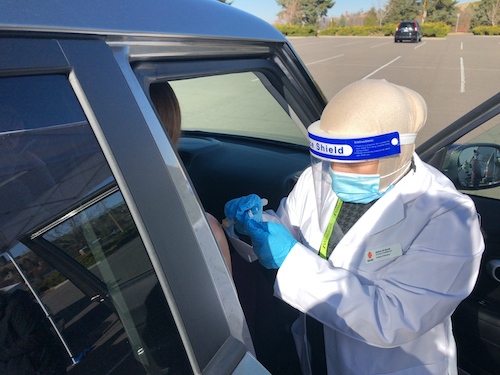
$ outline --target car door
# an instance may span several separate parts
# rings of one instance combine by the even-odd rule
[[[500,92],[419,147],[417,151],[424,160],[439,169],[453,181],[458,189],[472,198],[480,216],[485,243],[485,250],[482,260],[480,273],[475,287],[472,293],[457,309],[453,316],[453,325],[458,347],[458,357],[460,367],[471,374],[498,374],[500,366],[500,228],[498,224],[500,217],[500,175],[498,174],[500,162]]]
[[[205,209],[220,221],[224,220],[224,205],[231,199],[252,193],[258,194],[267,199],[266,209],[277,209],[282,198],[290,192],[300,174],[310,163],[307,133],[307,126],[318,118],[325,103],[311,79],[305,73],[287,44],[263,43],[223,40],[216,43],[200,43],[199,47],[186,43],[186,57],[180,63],[177,56],[159,43],[156,49],[148,46],[148,56],[141,56],[140,44],[125,53],[118,44],[115,48],[115,57],[131,86],[140,85],[138,96],[149,95],[153,86],[159,85],[171,87],[179,104],[182,121],[182,134],[178,147],[178,153]],[[257,359],[273,374],[300,374],[300,367],[290,329],[299,312],[273,297],[273,284],[276,270],[266,270],[257,262],[248,262],[233,249],[232,257],[233,277],[254,343]],[[151,103],[147,102],[143,104],[144,111],[151,111]]]
[[[30,292],[46,316],[49,329],[59,340],[67,371],[76,374],[155,374],[216,373],[267,374],[266,370],[252,357],[253,348],[244,317],[225,263],[189,179],[158,122],[146,122],[107,44],[100,40],[30,39],[12,37],[0,40],[0,86],[2,101],[0,112],[0,141],[2,145],[0,192],[1,247],[0,267],[6,289],[24,288]]]

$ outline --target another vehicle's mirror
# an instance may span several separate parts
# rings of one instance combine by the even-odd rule
[[[500,185],[500,145],[494,144],[478,143],[476,144],[454,145],[449,148],[442,170],[445,175],[452,180],[458,189],[471,190],[485,189],[498,186]]]

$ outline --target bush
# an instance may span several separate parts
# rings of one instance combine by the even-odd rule
[[[497,26],[481,26],[473,28],[472,31],[474,35],[500,35],[500,25],[495,25]]]
[[[57,271],[53,271],[50,276],[45,279],[37,285],[36,286],[36,290],[41,294],[60,284],[66,280],[66,277],[59,272]]]
[[[355,36],[394,36],[398,24],[387,24],[382,26],[363,26],[341,27],[333,27],[325,29],[319,32],[320,35]],[[450,31],[451,27],[443,22],[438,22],[436,23],[426,23],[422,28],[422,35],[428,37],[445,37]],[[475,28],[474,30],[483,28],[488,29],[486,34],[480,34],[483,35],[499,35],[500,31],[500,26],[493,27],[485,27]],[[295,26],[281,25],[281,27],[305,29],[306,27],[302,28]],[[300,35],[290,33],[286,34],[277,26],[280,31],[285,35]],[[307,34],[299,34],[303,36]]]
[[[386,24],[382,26],[382,32],[383,32],[385,36],[394,36],[397,28],[398,24],[392,23],[388,24]]]
[[[355,32],[354,31],[353,27],[344,27],[339,29],[338,35],[342,36],[346,36],[357,35],[353,33]]]
[[[301,27],[303,26],[287,25],[277,25],[275,26],[283,35],[288,36],[313,36],[317,35],[317,28],[316,28],[312,26],[307,26]]]
[[[423,36],[428,37],[441,37],[439,38],[445,37],[450,32],[451,26],[448,25],[443,22],[438,22],[436,23],[426,23],[422,26],[422,30]]]
[[[394,35],[395,30],[397,25],[393,24],[388,24],[381,27],[377,26],[363,26],[341,27],[333,27],[325,29],[320,32],[320,35],[327,35],[350,36],[387,36]]]
[[[323,35],[337,35],[338,31],[342,28],[338,27],[332,27],[324,29],[318,34]]]

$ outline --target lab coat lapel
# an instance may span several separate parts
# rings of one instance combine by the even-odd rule
[[[365,236],[370,236],[380,232],[396,224],[405,218],[404,207],[400,194],[387,194],[374,204],[356,224],[358,233],[365,233]]]

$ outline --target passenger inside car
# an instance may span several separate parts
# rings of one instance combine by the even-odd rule
[[[177,149],[181,133],[181,127],[182,119],[180,107],[176,95],[168,82],[154,83],[150,87],[150,96],[162,123],[173,144]],[[231,259],[228,242],[221,226],[217,219],[211,214],[206,212],[207,219],[215,236],[230,271],[232,272]]]
[[[45,316],[37,304],[32,301],[27,291],[17,290],[10,294],[0,290],[0,373],[7,375],[30,374],[44,374],[61,375],[67,373],[59,351],[62,351],[52,333],[45,324]]]

